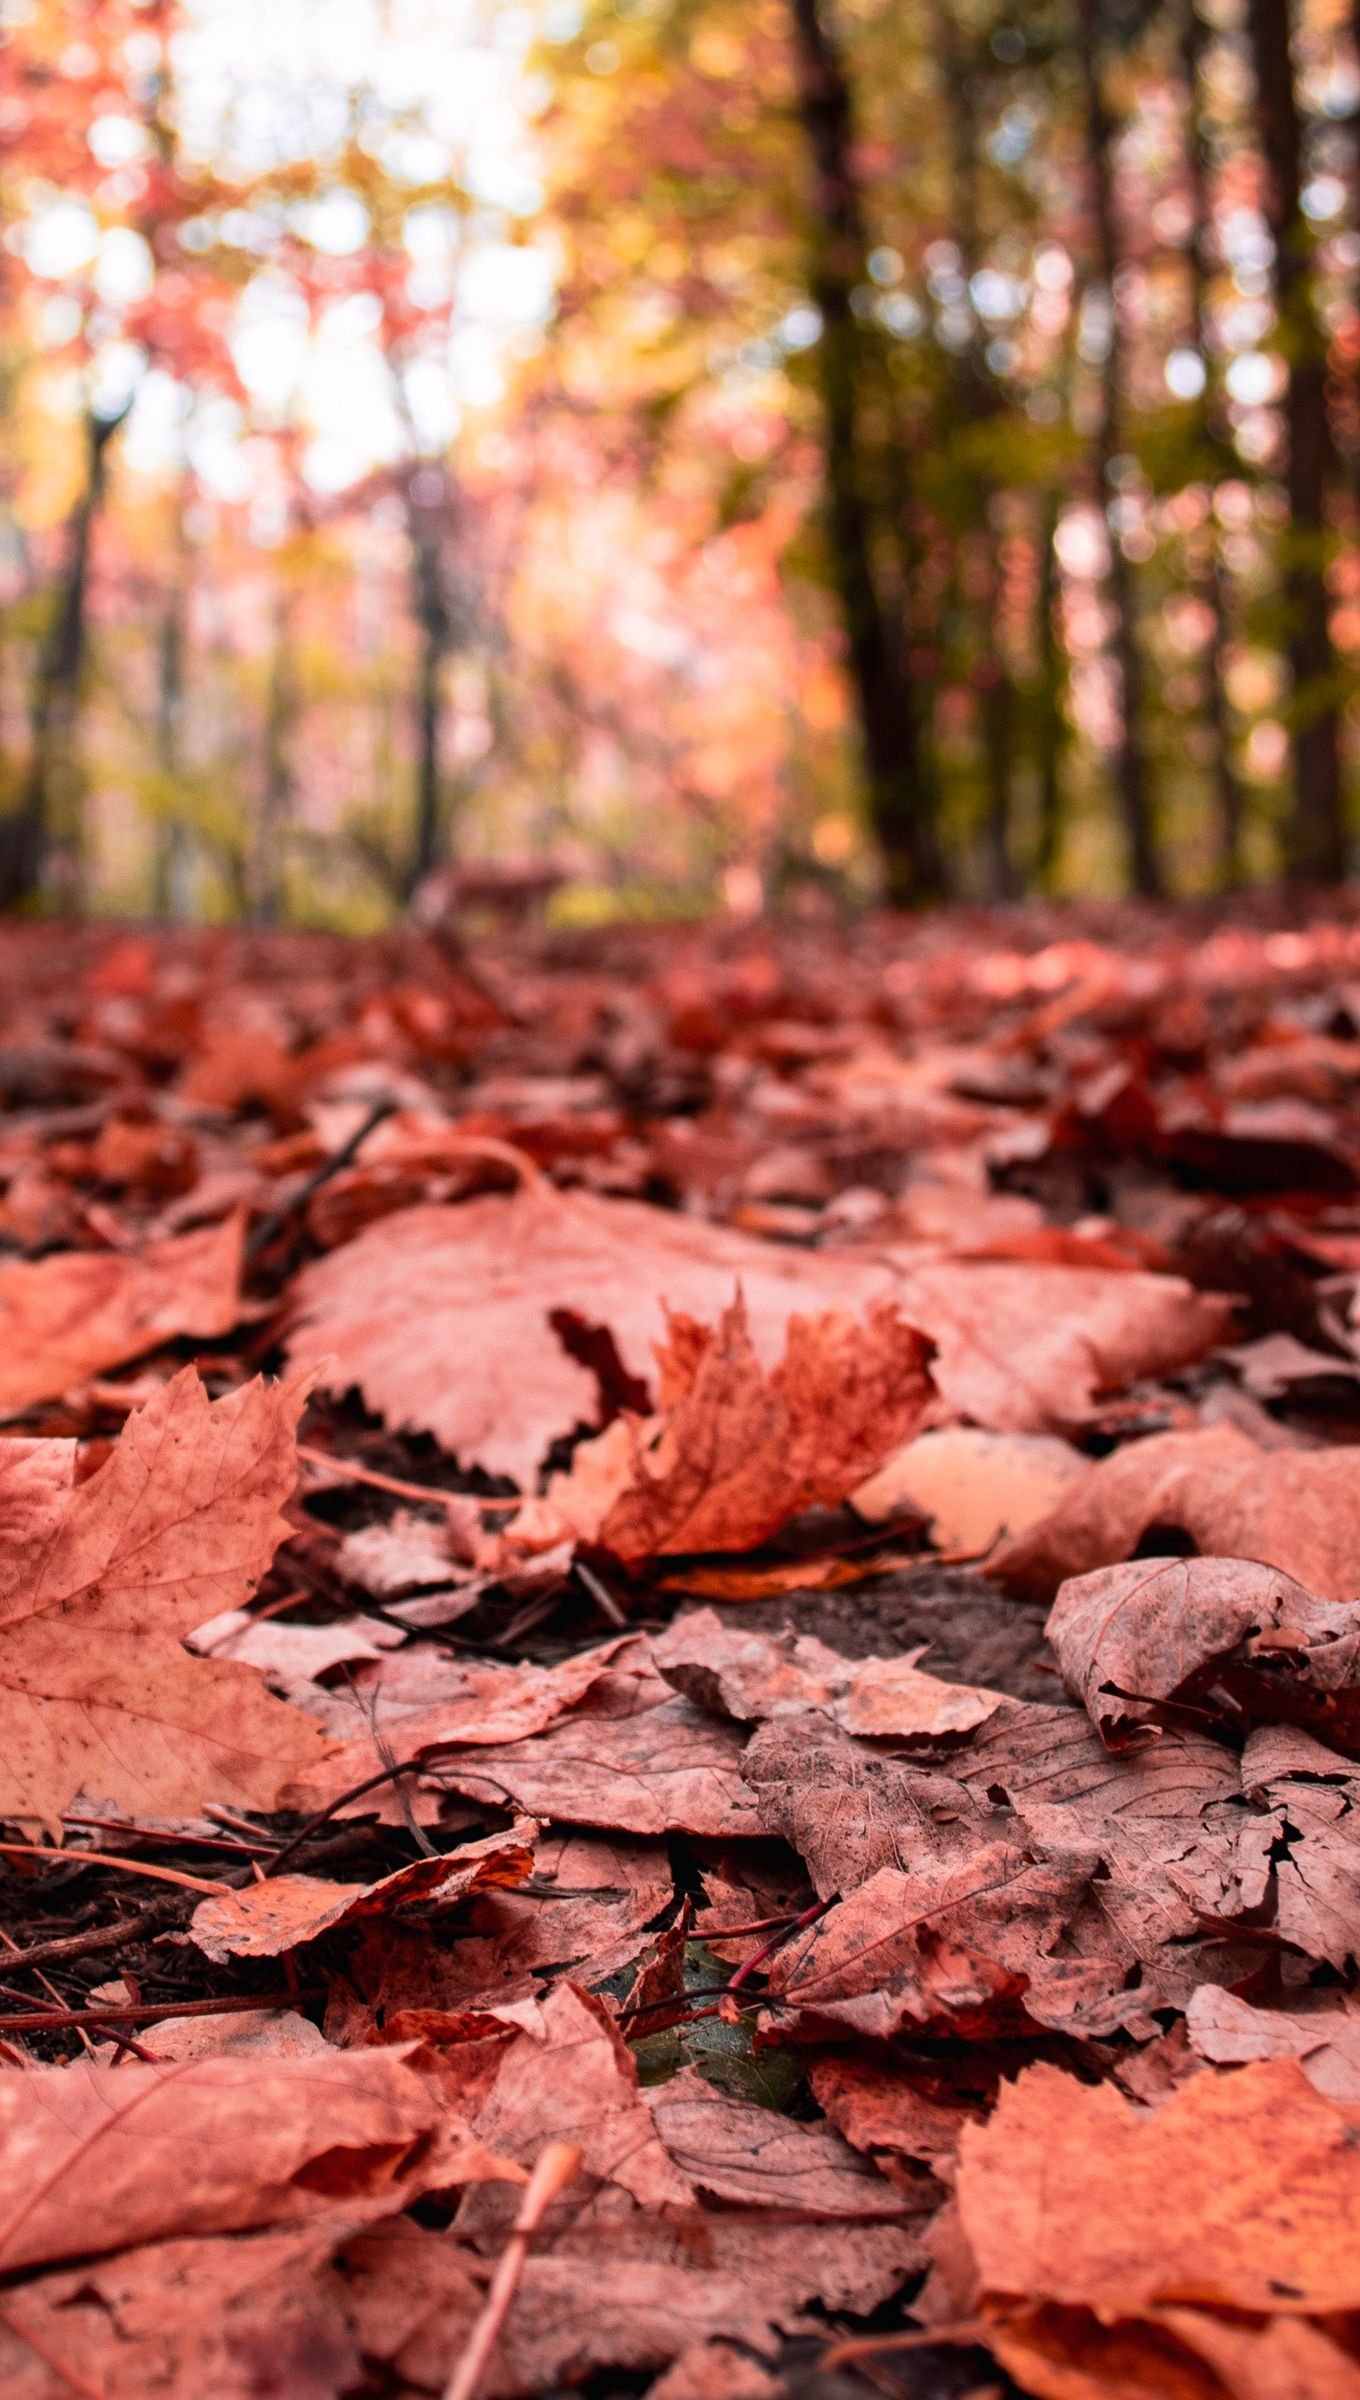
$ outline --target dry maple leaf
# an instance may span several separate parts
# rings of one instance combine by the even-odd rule
[[[796,2211],[806,2220],[901,2221],[909,2212],[904,2195],[893,2187],[832,2128],[799,2123],[759,2105],[724,2094],[692,2066],[645,2094],[658,2133],[671,2158],[695,2188],[728,2205]]]
[[[277,1957],[332,1930],[366,1917],[399,1917],[403,1911],[433,1912],[449,1909],[485,1890],[513,1888],[532,1872],[535,1823],[521,1819],[505,1833],[492,1835],[446,1855],[419,1858],[369,1885],[335,1884],[313,1876],[278,1876],[201,1902],[189,1927],[195,1945],[218,1964],[232,1957]]]
[[[553,1439],[600,1416],[597,1378],[566,1349],[552,1320],[563,1311],[587,1326],[607,1326],[627,1374],[644,1385],[653,1372],[653,1348],[666,1334],[666,1307],[709,1321],[725,1310],[740,1282],[757,1356],[773,1366],[789,1315],[811,1303],[860,1309],[894,1296],[894,1276],[881,1264],[783,1248],[700,1220],[631,1202],[537,1185],[508,1196],[490,1194],[453,1207],[421,1206],[385,1217],[343,1249],[307,1268],[294,1287],[291,1357],[318,1365],[330,1389],[357,1384],[370,1407],[395,1424],[430,1431],[465,1467],[476,1463],[528,1485]]]
[[[1295,1994],[1295,2007],[1258,2007],[1216,1985],[1204,1985],[1192,1994],[1186,2009],[1186,2029],[1192,2051],[1214,2065],[1237,2065],[1275,2059],[1298,2059],[1313,2088],[1335,2100],[1360,2105],[1360,2007],[1351,1993],[1307,1990]]]
[[[70,1250],[34,1261],[10,1260],[0,1263],[0,1417],[11,1417],[44,1400],[54,1399],[93,1375],[132,1360],[183,1334],[212,1339],[229,1332],[239,1319],[244,1218],[238,1211],[216,1226],[148,1244],[139,1252]]]
[[[277,1384],[257,1380],[213,1404],[189,1368],[130,1419],[107,1462],[84,1485],[36,1493],[29,1509],[16,1508],[0,1570],[0,1688],[5,1692],[6,1738],[0,1766],[0,1814],[54,1823],[80,1790],[135,1812],[190,1813],[205,1796],[249,1806],[272,1808],[284,1782],[321,1758],[325,1741],[312,1721],[271,1695],[249,1667],[192,1657],[181,1645],[185,1633],[250,1596],[287,1529],[279,1510],[296,1482],[295,1431],[306,1381]]]
[[[1046,1627],[1069,1689],[1082,1703],[1108,1746],[1157,1737],[1159,1704],[1220,1691],[1231,1721],[1252,1714],[1306,1721],[1333,1743],[1349,1749],[1360,1731],[1360,1606],[1319,1600],[1288,1576],[1246,1558],[1143,1559],[1069,1580],[1060,1589]]]
[[[1027,1597],[1050,1598],[1064,1579],[1128,1560],[1152,1528],[1177,1528],[1206,1556],[1249,1558],[1278,1569],[1323,1599],[1342,1602],[1360,1594],[1360,1480],[1351,1449],[1264,1452],[1234,1427],[1222,1425],[1200,1430],[1148,1436],[1091,1465],[1046,1517],[997,1549],[984,1571]]]
[[[933,1392],[928,1366],[931,1345],[887,1303],[875,1305],[862,1325],[843,1312],[788,1319],[784,1356],[767,1378],[751,1344],[744,1298],[738,1297],[714,1331],[673,1319],[669,1354],[659,1358],[662,1387],[676,1393],[684,1358],[684,1388],[675,1394],[656,1440],[636,1452],[632,1482],[603,1517],[599,1545],[629,1565],[657,1555],[748,1550],[811,1506],[836,1507],[919,1423]]]

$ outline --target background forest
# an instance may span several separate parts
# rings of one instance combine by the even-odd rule
[[[1325,0],[753,0],[142,0],[0,0],[0,905],[378,926],[448,859],[462,900],[545,897],[562,922],[723,906],[740,916],[805,895],[997,898],[1022,891],[1200,893],[1279,876],[1333,882],[1353,864],[1360,622],[1360,14]]]

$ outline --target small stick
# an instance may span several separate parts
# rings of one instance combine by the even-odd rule
[[[420,1761],[414,1760],[385,1766],[375,1773],[342,1793],[323,1809],[307,1820],[295,1835],[275,1853],[264,1870],[264,1876],[271,1877],[278,1873],[282,1865],[296,1853],[316,1831],[320,1830],[340,1809],[369,1791],[406,1773],[420,1771]],[[219,1885],[212,1888],[218,1892],[223,1887]]]
[[[74,1851],[44,1849],[35,1844],[0,1842],[0,1855],[13,1856],[48,1865],[91,1865],[169,1883],[212,1897],[219,1896],[224,1888],[222,1882],[195,1877],[176,1870],[97,1851]]]
[[[284,1991],[253,1995],[229,1995],[200,2000],[184,2000],[159,2003],[117,2003],[78,2009],[32,2011],[0,2018],[0,2035],[28,2032],[79,2030],[86,2027],[149,2024],[183,2017],[286,2008],[292,2006],[298,1996]]]
[[[573,1571],[587,1592],[610,1624],[619,1629],[627,1629],[628,1619],[604,1583],[585,1562],[578,1557],[573,1563]]]
[[[244,1255],[247,1263],[253,1263],[319,1189],[352,1162],[363,1143],[379,1124],[395,1112],[397,1103],[389,1094],[375,1101],[365,1117],[343,1144],[317,1167],[290,1199],[261,1220],[245,1244]]]
[[[772,1937],[737,1968],[726,1987],[727,1993],[735,1993],[762,1964],[789,1938],[813,1924],[835,1904],[837,1894],[829,1898],[816,1902]]]
[[[987,2326],[982,2319],[946,2323],[939,2327],[851,2338],[837,2343],[823,2353],[817,2365],[823,2373],[832,2373],[842,2366],[884,2352],[908,2351],[936,2346],[978,2345],[985,2340]]]
[[[453,1511],[468,1505],[487,1510],[517,1510],[522,1504],[521,1496],[487,1496],[473,1493],[453,1492],[427,1487],[368,1468],[347,1457],[341,1457],[304,1443],[297,1443],[296,1450],[298,1458],[314,1468],[324,1469],[339,1481],[365,1485],[399,1498],[439,1505]]]
[[[472,2400],[509,2313],[528,2255],[529,2243],[551,2203],[579,2172],[582,2153],[570,2144],[552,2140],[538,2158],[482,2308],[463,2353],[445,2387],[443,2400]]]
[[[144,1841],[219,1851],[240,1858],[249,1845],[239,1839],[218,1838],[153,1826],[140,1825],[134,1821],[88,1816],[65,1811],[62,1820],[63,1825],[104,1833],[115,1833]],[[205,1816],[224,1825],[232,1821],[229,1812],[219,1812],[213,1803],[205,1803],[203,1811]],[[264,1855],[273,1847],[261,1837],[261,1828],[250,1827],[255,1846]]]
[[[171,1921],[172,1909],[162,1902],[114,1925],[97,1926],[76,1934],[52,1939],[12,1953],[5,1961],[10,1968],[33,1968],[52,1963],[63,1963],[101,1952],[116,1951],[162,1929]]]

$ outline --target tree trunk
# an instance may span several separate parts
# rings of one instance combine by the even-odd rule
[[[88,592],[93,533],[106,488],[108,447],[127,414],[126,408],[115,417],[86,416],[87,465],[84,487],[68,521],[65,565],[53,613],[39,651],[31,702],[29,763],[18,806],[0,820],[0,910],[32,901],[40,888],[54,837],[64,839],[75,853],[79,835],[80,778],[77,739],[88,642]]]
[[[977,466],[968,475],[968,509],[973,529],[967,586],[971,602],[969,635],[987,804],[985,839],[989,895],[998,901],[1015,896],[1018,887],[1012,856],[1014,692],[999,638],[1000,584],[993,519],[996,484]],[[969,283],[983,261],[977,173],[981,139],[971,62],[950,2],[933,11],[942,104],[950,132],[951,186],[951,229],[960,254],[962,275]],[[973,338],[959,357],[953,379],[953,400],[958,420],[967,427],[983,424],[997,412],[998,396],[986,364],[984,335],[975,319]]]
[[[1212,165],[1200,110],[1201,69],[1207,29],[1194,0],[1182,0],[1181,58],[1185,97],[1185,143],[1193,216],[1188,254],[1192,339],[1205,367],[1206,378],[1198,432],[1206,453],[1224,449],[1214,386],[1209,301],[1211,270],[1209,247],[1212,207]],[[1230,718],[1225,687],[1225,659],[1231,639],[1227,584],[1212,517],[1206,531],[1208,553],[1198,589],[1211,617],[1204,663],[1205,711],[1212,737],[1219,887],[1235,889],[1243,873],[1244,792],[1232,759]]]
[[[184,701],[185,591],[178,571],[167,602],[160,632],[155,752],[158,772],[163,781],[167,802],[176,790],[180,769],[180,735]],[[186,866],[186,827],[171,803],[156,815],[155,835],[153,908],[157,918],[179,920],[190,914],[185,883]]]
[[[1056,543],[1060,512],[1058,491],[1052,489],[1044,498],[1039,540],[1039,574],[1036,598],[1036,621],[1039,680],[1035,749],[1038,783],[1037,836],[1032,878],[1040,890],[1047,893],[1055,889],[1063,829],[1062,763],[1066,732],[1062,706],[1063,654],[1058,632],[1057,613],[1060,592]]]
[[[1292,68],[1288,0],[1248,0],[1247,20],[1257,88],[1257,121],[1267,172],[1266,213],[1275,245],[1274,283],[1281,346],[1290,364],[1286,404],[1289,525],[1285,580],[1291,684],[1290,730],[1293,796],[1287,863],[1293,877],[1310,882],[1336,882],[1346,873],[1346,838],[1341,780],[1337,666],[1330,630],[1326,575],[1327,503],[1337,464],[1328,411],[1326,343],[1314,303],[1307,224],[1301,207],[1302,127]]]
[[[1122,405],[1127,356],[1116,289],[1120,256],[1112,153],[1115,129],[1106,100],[1101,69],[1100,0],[1078,0],[1080,49],[1084,88],[1088,173],[1098,275],[1107,295],[1110,314],[1109,348],[1101,370],[1093,465],[1098,503],[1107,519],[1115,490],[1112,468],[1122,449]],[[1133,888],[1143,897],[1161,896],[1162,878],[1154,835],[1148,773],[1143,741],[1144,676],[1136,623],[1134,581],[1117,533],[1111,524],[1108,533],[1109,559],[1107,586],[1113,619],[1112,654],[1119,688],[1116,786]]]
[[[826,0],[791,0],[799,111],[815,171],[810,289],[823,323],[817,354],[823,408],[826,509],[830,550],[861,726],[870,813],[891,899],[903,904],[938,897],[942,887],[935,795],[921,739],[906,626],[880,590],[875,558],[875,509],[870,495],[861,392],[865,341],[851,304],[852,291],[865,281],[867,241],[854,157],[853,111],[846,68],[826,13]]]
[[[415,706],[417,761],[415,824],[406,884],[409,895],[440,862],[445,840],[442,800],[443,675],[453,636],[453,623],[446,590],[440,523],[435,511],[411,495],[408,500],[412,604],[419,644]]]
[[[292,735],[297,709],[292,640],[293,596],[286,586],[279,591],[276,606],[274,641],[265,706],[262,785],[251,878],[251,915],[257,923],[277,925],[283,913],[282,853],[284,837],[291,813],[293,789]]]

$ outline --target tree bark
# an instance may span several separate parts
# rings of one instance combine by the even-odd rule
[[[1267,172],[1266,211],[1275,247],[1274,284],[1281,345],[1289,362],[1286,404],[1289,522],[1285,580],[1291,684],[1290,727],[1293,799],[1286,865],[1296,880],[1334,883],[1346,871],[1346,841],[1341,781],[1337,665],[1331,637],[1326,576],[1327,502],[1337,464],[1328,411],[1326,341],[1314,304],[1307,223],[1302,210],[1303,148],[1302,125],[1293,74],[1289,0],[1248,0],[1247,19],[1256,82],[1258,130]]]
[[[1192,341],[1205,366],[1206,379],[1198,426],[1199,440],[1206,453],[1224,450],[1213,377],[1209,295],[1212,267],[1209,248],[1212,207],[1212,164],[1200,109],[1201,69],[1207,29],[1194,0],[1182,0],[1181,60],[1185,97],[1185,149],[1193,214],[1188,253]],[[1243,871],[1244,792],[1232,759],[1230,718],[1225,687],[1225,661],[1231,638],[1227,583],[1212,517],[1206,531],[1208,554],[1199,583],[1200,596],[1210,612],[1210,632],[1204,659],[1204,708],[1213,741],[1213,767],[1219,883],[1224,890],[1237,887]]]
[[[1108,520],[1115,489],[1112,466],[1122,450],[1123,388],[1127,358],[1116,286],[1120,257],[1113,161],[1114,126],[1103,85],[1100,0],[1078,0],[1078,10],[1089,184],[1098,277],[1108,296],[1110,327],[1108,350],[1101,370],[1092,466],[1099,505]],[[1113,620],[1111,651],[1119,688],[1116,787],[1132,886],[1143,897],[1160,897],[1163,885],[1154,832],[1148,771],[1143,740],[1144,674],[1137,627],[1134,578],[1117,534],[1109,525],[1107,587]]]
[[[853,109],[847,69],[829,19],[828,0],[790,0],[800,113],[814,171],[810,289],[823,323],[817,354],[824,425],[826,508],[830,552],[860,720],[870,814],[890,897],[901,904],[926,901],[942,891],[936,797],[921,735],[917,696],[910,670],[908,628],[881,590],[875,557],[877,529],[863,419],[862,390],[866,344],[850,296],[866,278],[867,235],[854,155]]]
[[[0,909],[7,910],[33,901],[41,887],[54,836],[62,836],[75,850],[79,837],[80,776],[77,742],[88,642],[88,593],[94,529],[106,489],[108,448],[127,415],[126,408],[113,418],[90,413],[85,423],[87,457],[84,486],[68,521],[65,564],[53,614],[40,648],[31,699],[29,763],[17,808],[0,819]]]
[[[1066,731],[1062,705],[1063,657],[1057,621],[1060,588],[1056,544],[1060,512],[1058,492],[1053,489],[1044,496],[1039,537],[1039,573],[1036,600],[1036,624],[1039,679],[1035,749],[1038,785],[1037,834],[1033,867],[1034,882],[1047,894],[1055,889],[1062,839],[1064,803],[1062,768]]]
[[[281,869],[284,839],[292,809],[293,788],[292,735],[297,709],[292,637],[294,601],[286,585],[280,589],[276,603],[274,638],[265,706],[262,785],[251,878],[251,913],[256,923],[276,925],[283,915],[284,886]]]
[[[416,804],[412,847],[406,880],[408,896],[440,862],[445,840],[442,799],[443,676],[455,631],[446,591],[440,522],[437,511],[408,492],[408,520],[411,551],[411,593],[419,645],[415,707],[417,759]]]

